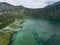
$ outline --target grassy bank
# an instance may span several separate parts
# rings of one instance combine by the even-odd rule
[[[23,28],[22,26],[18,26],[13,24],[14,25],[10,25],[9,27],[14,29]]]
[[[15,19],[13,18],[8,18],[3,21],[0,21],[0,29],[4,28],[5,27],[14,22]]]
[[[6,33],[0,33],[0,45],[8,45],[11,37],[15,32],[10,32]]]
[[[10,32],[5,33],[7,31],[11,29],[6,29],[6,30],[4,30],[5,31],[4,33],[3,32],[0,32],[0,45],[8,45],[10,43],[10,41],[13,34],[15,33],[15,31],[10,31]],[[14,23],[14,24],[11,24],[11,23],[13,23],[15,20],[14,18],[9,18],[4,20],[5,20],[0,22],[0,29],[2,29],[3,30],[3,28],[5,28],[6,26],[9,26],[10,28],[13,28],[13,29],[24,28],[22,26],[19,25],[19,26]],[[17,24],[23,24],[25,21],[23,19],[20,19],[19,20],[17,19]],[[10,24],[11,24],[11,25]]]

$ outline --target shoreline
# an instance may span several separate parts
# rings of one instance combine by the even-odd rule
[[[11,35],[10,40],[8,45],[11,45],[13,40],[14,35],[18,32],[17,31],[15,32]]]

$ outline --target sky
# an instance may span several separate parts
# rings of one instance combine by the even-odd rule
[[[54,3],[58,1],[60,1],[60,0],[0,0],[0,2],[5,2],[9,3],[13,5],[17,5],[15,6],[19,5],[23,5],[24,7],[31,8],[42,8],[46,6]]]

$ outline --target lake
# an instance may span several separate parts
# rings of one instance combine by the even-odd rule
[[[23,26],[23,28],[18,31],[18,32],[14,34],[12,38],[12,43],[11,41],[10,45],[60,45],[60,20],[54,20],[50,19],[50,20],[39,19],[35,19],[31,18],[32,19],[23,19],[26,21],[20,26]],[[18,19],[17,18],[17,20],[18,20]],[[19,24],[18,23],[18,25],[19,25]]]

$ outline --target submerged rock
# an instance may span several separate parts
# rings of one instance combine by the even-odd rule
[[[60,35],[54,34],[50,37],[51,38],[46,41],[46,45],[60,45]]]

